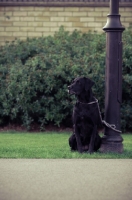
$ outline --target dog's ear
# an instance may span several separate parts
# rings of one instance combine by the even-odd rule
[[[85,81],[85,90],[87,91],[92,88],[92,87],[94,84],[94,82],[93,81],[89,79],[84,77]]]

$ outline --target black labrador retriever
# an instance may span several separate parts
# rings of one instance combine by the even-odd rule
[[[85,77],[78,77],[80,78],[76,78],[70,86],[68,86],[69,94],[73,94],[77,97],[77,101],[74,107],[73,112],[73,125],[74,131],[72,135],[69,139],[69,144],[71,148],[71,150],[76,151],[76,150],[80,152],[80,153],[85,152],[93,153],[93,152],[98,150],[100,148],[101,142],[101,138],[98,133],[98,128],[101,124],[102,127],[102,122],[101,120],[99,111],[97,101],[94,97],[91,89],[94,84],[94,82],[89,79]]]

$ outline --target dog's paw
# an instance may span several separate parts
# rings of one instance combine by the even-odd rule
[[[89,150],[87,151],[89,154],[93,154],[95,152],[93,150]]]
[[[79,154],[80,153],[83,153],[84,152],[82,148],[80,149],[78,149]]]

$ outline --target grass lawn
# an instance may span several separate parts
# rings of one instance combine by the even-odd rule
[[[48,159],[53,158],[93,158],[99,159],[112,158],[116,159],[117,158],[132,158],[132,134],[123,134],[122,136],[124,140],[123,143],[124,147],[124,151],[122,154],[110,153],[105,154],[103,153],[98,152],[91,155],[87,153],[80,154],[77,152],[71,152],[68,143],[68,139],[71,134],[69,133],[46,132],[42,133],[30,133],[8,132],[2,132],[4,133],[0,133],[0,158],[44,158]]]

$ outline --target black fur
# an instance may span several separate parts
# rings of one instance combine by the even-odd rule
[[[98,128],[101,123],[102,125],[100,117],[97,103],[89,104],[88,103],[92,102],[96,102],[91,89],[94,84],[94,82],[89,79],[84,77],[79,77],[81,78],[76,78],[73,82],[68,88],[70,94],[74,94],[77,98],[77,101],[74,107],[73,112],[73,124],[74,132],[70,138],[69,139],[69,144],[71,148],[71,150],[78,151],[81,153],[83,152],[87,152],[92,153],[100,148],[101,142],[101,138],[98,133]]]

